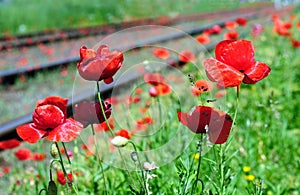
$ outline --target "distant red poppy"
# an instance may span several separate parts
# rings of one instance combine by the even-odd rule
[[[37,161],[41,161],[45,159],[46,157],[47,156],[43,153],[34,153],[32,157],[32,160]]]
[[[104,83],[108,84],[113,82],[113,76],[121,67],[123,60],[124,60],[123,55],[120,51],[109,51],[109,50],[108,46],[104,45],[100,45],[97,50],[96,52],[92,49],[88,49],[84,46],[83,45],[80,49],[80,60],[77,64],[77,68],[81,77],[87,80],[95,81],[99,81],[103,80],[105,82]]]
[[[190,51],[189,50],[185,50],[181,52],[180,53],[178,57],[180,61],[181,62],[185,63],[192,62],[196,62],[196,58],[194,54]]]
[[[62,142],[68,142],[74,140],[80,133],[83,127],[80,123],[72,119],[71,118],[67,119],[67,104],[68,100],[60,97],[55,96],[51,96],[44,99],[45,100],[38,101],[35,110],[33,114],[33,123],[22,125],[16,128],[18,135],[25,141],[31,143],[35,143],[40,139],[45,137],[49,140],[55,142],[61,141]]]
[[[290,36],[291,34],[292,33],[288,30],[291,28],[291,24],[288,22],[284,22],[278,19],[279,20],[274,20],[274,26],[273,31],[275,31],[278,35],[285,36]]]
[[[79,103],[74,106],[74,119],[82,124],[83,124],[84,128],[91,124],[99,124],[105,121],[105,119],[102,113],[101,107],[99,101],[93,102],[88,102],[84,101]],[[111,110],[112,110],[111,104],[105,101],[106,102],[102,102],[102,104],[106,118],[109,118],[111,114]]]
[[[153,51],[153,55],[158,58],[160,58],[164,60],[168,59],[170,56],[170,54],[168,50],[164,48],[154,48]]]
[[[245,26],[247,23],[247,19],[245,18],[237,18],[235,21],[238,25],[243,26]]]
[[[136,88],[135,91],[136,94],[139,95],[143,92],[143,89],[141,88]]]
[[[197,36],[196,39],[199,43],[204,44],[209,44],[210,43],[210,39],[208,35],[204,34]]]
[[[230,132],[230,130],[232,126],[232,118],[228,114],[224,112],[211,107],[205,106],[197,106],[189,113],[178,112],[178,118],[181,123],[186,126],[192,131],[195,133],[200,134],[198,133],[206,134],[208,135],[209,141],[215,144],[222,144],[226,142]]]
[[[225,33],[223,36],[224,40],[235,40],[239,38],[239,36],[238,32],[234,31],[232,31]]]
[[[169,94],[173,91],[172,90],[168,84],[161,84],[150,88],[149,90],[149,94],[151,97],[162,96]]]
[[[17,147],[21,145],[21,142],[16,139],[10,139],[8,140],[0,141],[0,149],[11,149]]]
[[[126,137],[124,138],[130,139],[132,135],[126,130],[124,129],[122,129],[118,131],[114,134],[117,136]]]
[[[293,48],[299,48],[300,46],[300,41],[299,40],[291,39],[291,41]]]
[[[17,160],[23,161],[32,159],[31,158],[31,151],[29,149],[25,148],[22,148],[18,149],[15,153],[14,151],[14,155],[19,159]]]
[[[113,118],[109,118],[109,120],[108,118],[109,128],[107,124],[105,123],[107,122],[104,122],[100,124],[94,124],[93,126],[96,132],[105,131],[109,131],[109,129],[110,131],[109,126],[111,129],[114,129],[114,120]]]
[[[155,86],[162,84],[165,84],[165,78],[159,73],[146,73],[144,76],[144,81],[149,84]]]
[[[207,92],[211,91],[212,87],[212,86],[208,81],[204,80],[199,80],[195,82],[195,86],[192,86],[191,89],[192,93],[194,96],[198,96],[205,92]]]
[[[216,59],[211,58],[204,60],[203,64],[205,68],[207,76],[211,81],[216,82],[219,87],[232,87],[240,85],[243,82],[247,84],[254,84],[269,75],[271,68],[264,63],[260,62],[256,62],[254,58],[254,48],[251,42],[246,40],[242,40],[232,41],[226,40],[221,42],[217,44],[215,51]]]
[[[63,172],[59,170],[57,172],[57,178],[58,182],[62,185],[65,185],[66,183],[66,179]],[[71,173],[67,174],[67,175],[71,183],[73,180],[73,178]]]
[[[300,29],[300,22],[297,23],[297,28]]]
[[[237,23],[233,21],[229,21],[225,22],[225,28],[228,30],[233,30],[237,27]]]

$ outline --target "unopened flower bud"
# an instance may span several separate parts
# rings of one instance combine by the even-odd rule
[[[53,158],[56,158],[58,154],[58,150],[55,144],[53,143],[51,146],[50,153]]]
[[[138,161],[137,152],[133,151],[135,152],[131,152],[131,153],[130,156],[131,154],[131,159],[135,162],[137,162]]]
[[[111,141],[111,143],[116,147],[123,147],[127,144],[129,140],[126,138],[121,136],[118,136],[114,137]]]

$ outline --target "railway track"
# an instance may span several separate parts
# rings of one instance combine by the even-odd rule
[[[57,61],[54,63],[49,63],[41,64],[38,69],[34,70],[30,69],[26,67],[9,71],[1,71],[0,74],[3,83],[13,83],[17,76],[21,74],[34,74],[35,71],[37,72],[41,70],[52,69],[63,65],[67,65],[78,61],[80,57],[73,57]],[[274,12],[275,10],[271,7],[265,7],[265,9],[248,13],[240,13],[232,17],[226,19],[213,24],[206,25],[195,28],[188,29],[184,32],[192,36],[202,33],[205,30],[210,28],[214,25],[217,24],[223,27],[226,21],[233,20],[238,17],[245,17],[249,20],[254,19],[265,16]],[[110,48],[112,49],[125,50],[129,48],[137,48],[142,47],[146,45],[152,45],[156,43],[160,43],[170,41],[175,39],[179,39],[186,35],[182,33],[174,32],[175,33],[157,36],[156,36],[132,43],[126,45],[122,45],[116,48]],[[1,125],[0,128],[0,140],[8,139],[14,137],[18,137],[15,130],[17,126],[27,123],[32,122],[32,115],[31,113],[24,116],[11,121]],[[84,92],[77,95],[72,98],[72,103],[70,100],[68,103],[68,116],[72,116],[72,105],[87,99],[89,99],[95,95],[93,91],[88,90]],[[118,85],[126,84],[128,82],[135,80],[141,76],[141,73],[136,73],[118,83]],[[113,89],[114,85],[105,85],[101,90],[101,94],[108,96],[112,89]],[[206,50],[209,50],[213,49],[216,43],[212,43],[206,47]],[[178,64],[178,58],[174,61]]]

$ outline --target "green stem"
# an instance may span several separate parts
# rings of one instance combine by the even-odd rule
[[[204,185],[202,180],[199,177],[201,164],[202,154],[202,147],[203,135],[202,133],[199,141],[198,144],[199,149],[198,147],[199,157],[197,170],[196,179],[193,185],[191,194],[194,194],[194,191],[197,186],[198,181],[200,181],[202,186],[201,188],[202,192],[201,193],[203,192]]]
[[[107,125],[112,136],[114,136],[114,134],[112,128],[111,128],[108,120],[105,114],[105,112],[104,108],[102,104],[102,101],[100,91],[100,87],[98,82],[96,82],[97,84],[97,95],[100,105],[103,117],[104,117],[106,125]]]
[[[65,146],[64,142],[61,142],[63,146],[64,150],[68,160],[68,162],[71,166],[71,161],[69,156],[68,153],[68,152]]]
[[[98,147],[98,143],[96,139],[96,136],[94,128],[92,124],[91,125],[92,133],[94,141],[95,147],[96,156],[95,154],[94,156],[99,165],[103,176],[103,180],[105,189],[105,193],[108,194],[108,190],[106,182],[105,174],[104,173],[104,169],[102,163],[102,161],[99,155]]]
[[[139,156],[137,149],[134,143],[134,141],[133,143],[130,139],[128,142],[128,143],[132,144],[133,147],[135,152],[136,152],[137,158],[137,160],[139,164],[141,172],[143,184],[143,187],[146,191],[146,182],[143,169]]]
[[[77,195],[78,195],[78,191],[77,190],[72,183],[73,182],[69,180],[71,179],[69,178],[65,169],[65,168],[62,157],[59,147],[57,142],[55,142],[55,144],[57,148],[59,156],[60,162],[64,175],[67,179],[69,184],[71,185],[73,190],[74,190]]]

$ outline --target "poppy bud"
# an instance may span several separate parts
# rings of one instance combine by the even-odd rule
[[[139,161],[138,160],[137,156],[137,152],[133,151],[135,152],[131,152],[130,156],[131,154],[131,159],[135,162]]]
[[[111,143],[116,147],[122,147],[126,146],[129,140],[126,138],[121,136],[118,136],[114,137],[111,141]]]
[[[58,150],[55,144],[53,143],[51,146],[50,153],[53,158],[56,158],[58,154]]]

